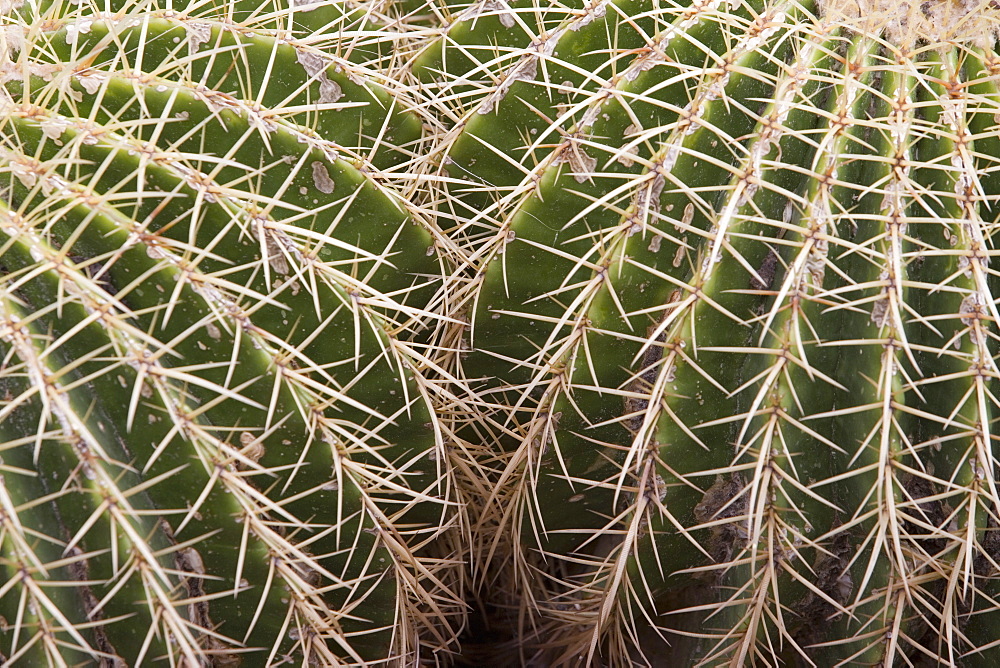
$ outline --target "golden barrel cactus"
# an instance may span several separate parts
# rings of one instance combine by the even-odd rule
[[[992,237],[1000,216],[1000,10],[992,2],[568,0],[226,2],[6,3],[3,15],[0,139],[0,566],[0,653],[15,666],[87,662],[213,664],[637,666],[984,665],[1000,662],[1000,498],[993,415],[997,413],[997,284]]]

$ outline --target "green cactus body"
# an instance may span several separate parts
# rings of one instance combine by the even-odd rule
[[[32,665],[99,658],[134,665],[166,659],[185,665],[300,661],[330,665],[413,659],[418,633],[447,641],[449,619],[460,608],[440,564],[420,548],[452,523],[447,473],[438,465],[441,435],[413,346],[431,322],[426,308],[441,279],[433,229],[384,183],[383,170],[398,166],[421,137],[421,121],[395,95],[354,68],[264,26],[234,25],[221,15],[204,16],[131,8],[128,20],[78,11],[31,16],[24,6],[27,35],[4,86],[2,287],[4,564],[10,579],[2,598],[3,618],[18,632],[4,635],[3,656]],[[417,608],[431,610],[421,630]]]
[[[957,664],[972,645],[961,629],[982,621],[968,614],[990,590],[992,516],[998,506],[992,446],[995,310],[988,259],[997,198],[995,35],[972,11],[963,23],[935,5],[864,27],[846,5],[812,9],[776,3],[650,9],[657,33],[641,32],[646,44],[620,49],[610,29],[600,50],[619,62],[605,82],[576,84],[573,110],[544,127],[554,146],[518,155],[498,133],[492,149],[520,160],[500,187],[512,189],[488,216],[498,223],[492,246],[479,240],[481,264],[466,374],[501,380],[481,394],[506,447],[495,498],[516,543],[513,554],[546,661],[560,665],[609,657],[614,666],[649,626],[674,644],[674,660],[709,665],[810,661],[824,665],[890,663],[925,653]],[[491,116],[502,136],[530,135],[531,122],[502,108],[544,96],[556,83],[541,71],[575,68],[573,52],[555,50],[532,79],[509,67],[482,99],[507,94],[488,114],[473,112],[449,150],[463,156],[465,141],[484,143]],[[905,31],[929,31],[930,20],[963,47],[911,40]]]
[[[531,0],[272,2],[229,0],[211,5],[8,3],[0,8],[0,561],[0,656],[11,665],[281,665],[456,665],[570,666],[996,665],[1000,504],[996,448],[997,282],[992,241],[1000,207],[1000,14],[993,3],[820,2],[597,0],[551,3]]]

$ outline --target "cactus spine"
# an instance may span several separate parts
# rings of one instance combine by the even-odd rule
[[[1000,202],[1000,13],[990,2],[666,2],[659,0],[273,3],[233,0],[212,5],[12,3],[4,7],[0,176],[0,509],[4,659],[29,666],[87,661],[355,665],[508,662],[512,665],[993,665],[997,660],[998,474],[995,450],[997,303],[992,241]]]

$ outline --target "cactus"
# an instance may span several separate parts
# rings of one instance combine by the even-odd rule
[[[462,124],[438,146],[444,190],[470,218],[462,231],[470,252],[468,355],[459,375],[475,380],[481,409],[469,433],[487,428],[503,450],[494,467],[495,490],[483,514],[485,571],[492,573],[496,625],[507,625],[518,662],[542,665],[886,665],[994,662],[997,496],[994,451],[996,303],[991,243],[999,194],[997,10],[986,3],[802,3],[618,2],[589,2],[536,16],[528,3],[490,3],[493,17],[522,40],[508,51],[484,39],[450,39],[432,50],[435,63],[483,53],[454,77],[425,78],[464,96]],[[478,89],[467,80],[483,69],[496,84]]]
[[[11,665],[237,664],[398,665],[995,665],[999,660],[1000,495],[995,449],[997,305],[992,240],[1000,206],[1000,13],[992,2],[574,0],[559,4],[528,0],[171,4],[142,0],[109,4],[9,3],[3,6],[0,183],[0,567],[0,652]]]
[[[422,122],[370,58],[392,44],[363,41],[351,56],[317,44],[317,29],[362,35],[365,18],[335,5],[294,10],[244,4],[168,8],[147,3],[106,6],[15,2],[5,19],[0,228],[0,433],[3,576],[0,648],[5,665],[61,665],[98,660],[104,665],[137,665],[167,660],[176,665],[299,662],[326,666],[412,659],[423,645],[448,648],[462,603],[453,563],[430,546],[457,522],[440,423],[422,367],[441,273],[435,226],[391,185],[390,171],[404,164],[422,139]]]

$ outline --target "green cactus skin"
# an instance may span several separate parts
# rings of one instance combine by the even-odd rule
[[[117,0],[112,3],[0,3],[0,560],[0,654],[11,665],[281,665],[452,665],[566,666],[995,665],[1000,661],[1000,501],[996,448],[998,307],[993,242],[1000,203],[1000,15],[993,3],[857,1],[437,0],[162,4]]]
[[[995,661],[989,622],[995,609],[997,491],[994,446],[996,314],[991,242],[1000,190],[995,12],[989,7],[877,5],[886,15],[864,25],[844,2],[817,7],[786,3],[600,3],[569,10],[560,27],[537,23],[527,51],[478,64],[495,83],[470,96],[459,131],[444,137],[440,151],[451,179],[466,171],[500,194],[485,202],[482,190],[450,183],[450,196],[478,214],[466,229],[473,270],[465,377],[477,380],[483,415],[500,447],[491,521],[498,528],[484,567],[514,574],[494,593],[498,607],[509,606],[521,660],[547,665],[635,665],[669,660],[678,665],[893,665],[935,657],[947,664]],[[466,73],[478,67],[464,64],[453,81],[474,89]],[[617,8],[645,21],[610,21]],[[585,50],[570,46],[597,23]],[[594,52],[604,55],[602,67],[585,61]],[[564,71],[578,76],[560,89]]]
[[[54,665],[98,660],[104,665],[280,664],[357,665],[409,662],[433,646],[448,649],[462,604],[455,591],[454,564],[427,546],[455,523],[451,473],[443,466],[442,433],[423,374],[422,344],[435,321],[427,307],[441,283],[436,229],[391,188],[386,174],[416,153],[423,131],[420,116],[404,111],[405,97],[369,74],[368,65],[315,48],[316,33],[281,30],[290,13],[237,23],[223,11],[192,6],[184,12],[137,4],[102,12],[57,4],[17,7],[4,36],[22,41],[5,47],[0,222],[0,488],[4,582],[0,595],[0,654],[13,665]],[[311,17],[332,22],[350,11]]]

